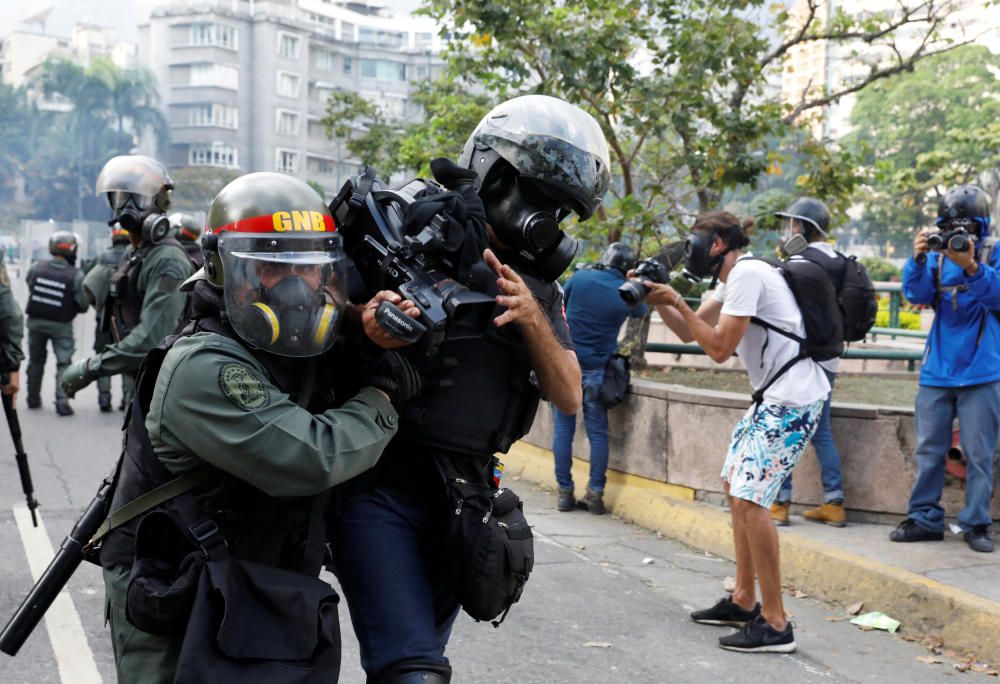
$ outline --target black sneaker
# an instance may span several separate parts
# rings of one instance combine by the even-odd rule
[[[557,500],[557,510],[561,512],[568,512],[573,510],[576,506],[576,502],[572,488],[559,488]]]
[[[731,595],[727,595],[710,608],[693,612],[689,615],[693,621],[697,623],[710,625],[729,626],[739,628],[760,615],[761,606],[758,602],[751,611],[747,611],[733,602]]]
[[[990,538],[988,527],[984,525],[978,525],[965,532],[963,536],[964,539],[972,550],[985,553],[993,552],[994,548],[994,544]]]
[[[759,614],[752,620],[745,623],[739,632],[719,639],[719,644],[723,649],[741,652],[791,653],[797,650],[791,623],[787,624],[785,630],[780,632],[771,627]]]
[[[889,537],[892,542],[898,542],[942,541],[944,536],[942,532],[933,532],[920,527],[914,520],[907,518],[902,522],[891,532]]]

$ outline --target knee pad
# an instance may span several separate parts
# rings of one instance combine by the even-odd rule
[[[449,664],[437,661],[423,660],[404,660],[392,664],[375,675],[367,678],[367,684],[450,684],[452,670]]]

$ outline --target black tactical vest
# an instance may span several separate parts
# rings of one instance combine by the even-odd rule
[[[197,487],[194,493],[203,510],[218,525],[231,553],[241,559],[317,576],[323,563],[326,549],[323,515],[328,493],[307,497],[274,498],[241,480],[206,463],[204,467],[216,471],[207,484]],[[234,337],[234,333],[216,320],[201,319],[190,324],[180,334],[168,338],[148,354],[136,381],[136,394],[126,420],[126,430],[121,466],[110,509],[112,513],[129,502],[173,479],[154,453],[144,424],[157,376],[166,353],[178,339],[205,330]],[[135,532],[139,522],[137,518],[111,531],[103,541],[100,553],[101,566],[132,566],[135,550]],[[270,378],[283,389],[292,379],[274,376],[273,369],[268,367]]]
[[[498,452],[506,453],[514,442],[529,431],[537,409],[540,393],[532,378],[532,366],[527,348],[515,324],[497,328],[491,324],[483,337],[444,342],[432,359],[409,359],[417,365],[425,380],[424,391],[404,406],[400,422],[400,438],[452,451],[484,455]],[[544,312],[553,304],[546,299],[557,295],[558,289],[535,279],[525,278]],[[495,277],[489,274],[489,284],[484,288],[488,294],[496,295]],[[484,264],[477,264],[476,269],[486,268]],[[501,312],[498,306],[493,317]]]
[[[71,321],[80,312],[75,297],[74,283],[77,271],[76,267],[68,265],[64,268],[57,268],[49,261],[36,266],[34,282],[31,287],[26,312],[28,316],[41,319],[65,323]]]
[[[185,250],[175,238],[167,237],[156,244],[144,243],[127,258],[121,261],[111,279],[109,294],[110,312],[110,331],[115,342],[121,342],[140,322],[144,293],[139,288],[139,277],[144,262],[154,249],[165,247]]]

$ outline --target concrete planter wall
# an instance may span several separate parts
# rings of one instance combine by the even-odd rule
[[[624,403],[609,413],[610,469],[693,489],[704,498],[722,494],[720,473],[733,428],[750,404],[749,395],[699,390],[682,386],[634,380]],[[847,508],[877,514],[905,515],[916,470],[913,455],[915,443],[913,410],[833,402],[832,414],[834,437],[841,456]],[[818,462],[810,445],[794,472],[793,503],[816,504],[822,501]],[[530,433],[523,439],[536,446],[551,450],[552,438],[551,407],[542,403]],[[943,499],[948,516],[958,514],[964,498],[964,484],[948,478]],[[573,455],[587,461],[589,452],[581,415],[578,419]],[[1000,502],[994,499],[993,518],[1000,518]]]

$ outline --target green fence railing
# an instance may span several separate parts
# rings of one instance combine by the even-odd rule
[[[859,349],[847,348],[841,358],[856,359],[898,360],[907,362],[907,369],[911,372],[915,371],[915,365],[922,357],[924,351],[918,350]],[[698,345],[694,344],[672,343],[647,343],[645,351],[656,353],[705,355],[705,351]]]

